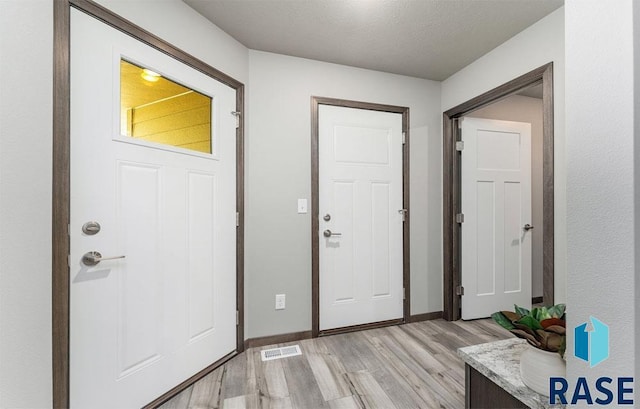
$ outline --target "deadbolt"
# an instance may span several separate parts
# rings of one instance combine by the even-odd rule
[[[100,232],[101,228],[100,224],[96,221],[90,221],[85,223],[82,227],[82,231],[87,235],[94,235]]]
[[[323,216],[323,220],[328,222],[329,220],[330,222],[331,218],[330,214],[326,214]]]

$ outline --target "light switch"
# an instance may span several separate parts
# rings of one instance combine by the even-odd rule
[[[307,203],[307,199],[298,199],[298,213],[301,214],[306,214],[308,211]]]

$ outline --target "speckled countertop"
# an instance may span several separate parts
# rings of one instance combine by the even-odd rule
[[[476,370],[484,375],[517,399],[532,408],[561,408],[565,405],[552,405],[548,404],[548,398],[537,393],[525,386],[521,379],[520,370],[520,356],[528,345],[524,340],[517,338],[509,339],[466,347],[458,349],[458,355],[468,364]]]

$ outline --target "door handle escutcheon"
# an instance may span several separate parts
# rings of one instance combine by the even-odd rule
[[[102,261],[112,260],[125,258],[125,255],[120,256],[106,257],[102,257],[101,253],[97,251],[91,251],[84,254],[82,258],[82,263],[87,266],[94,266],[98,264]]]
[[[332,231],[328,229],[323,232],[324,237],[328,238],[334,236],[342,236],[342,234],[340,233],[336,233],[330,232]]]
[[[534,229],[534,226],[533,226],[529,224],[525,224],[524,226],[524,230],[527,231]]]

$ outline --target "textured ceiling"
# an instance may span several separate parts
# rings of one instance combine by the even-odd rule
[[[250,49],[265,51],[435,80],[443,80],[564,4],[562,0],[182,0]]]

